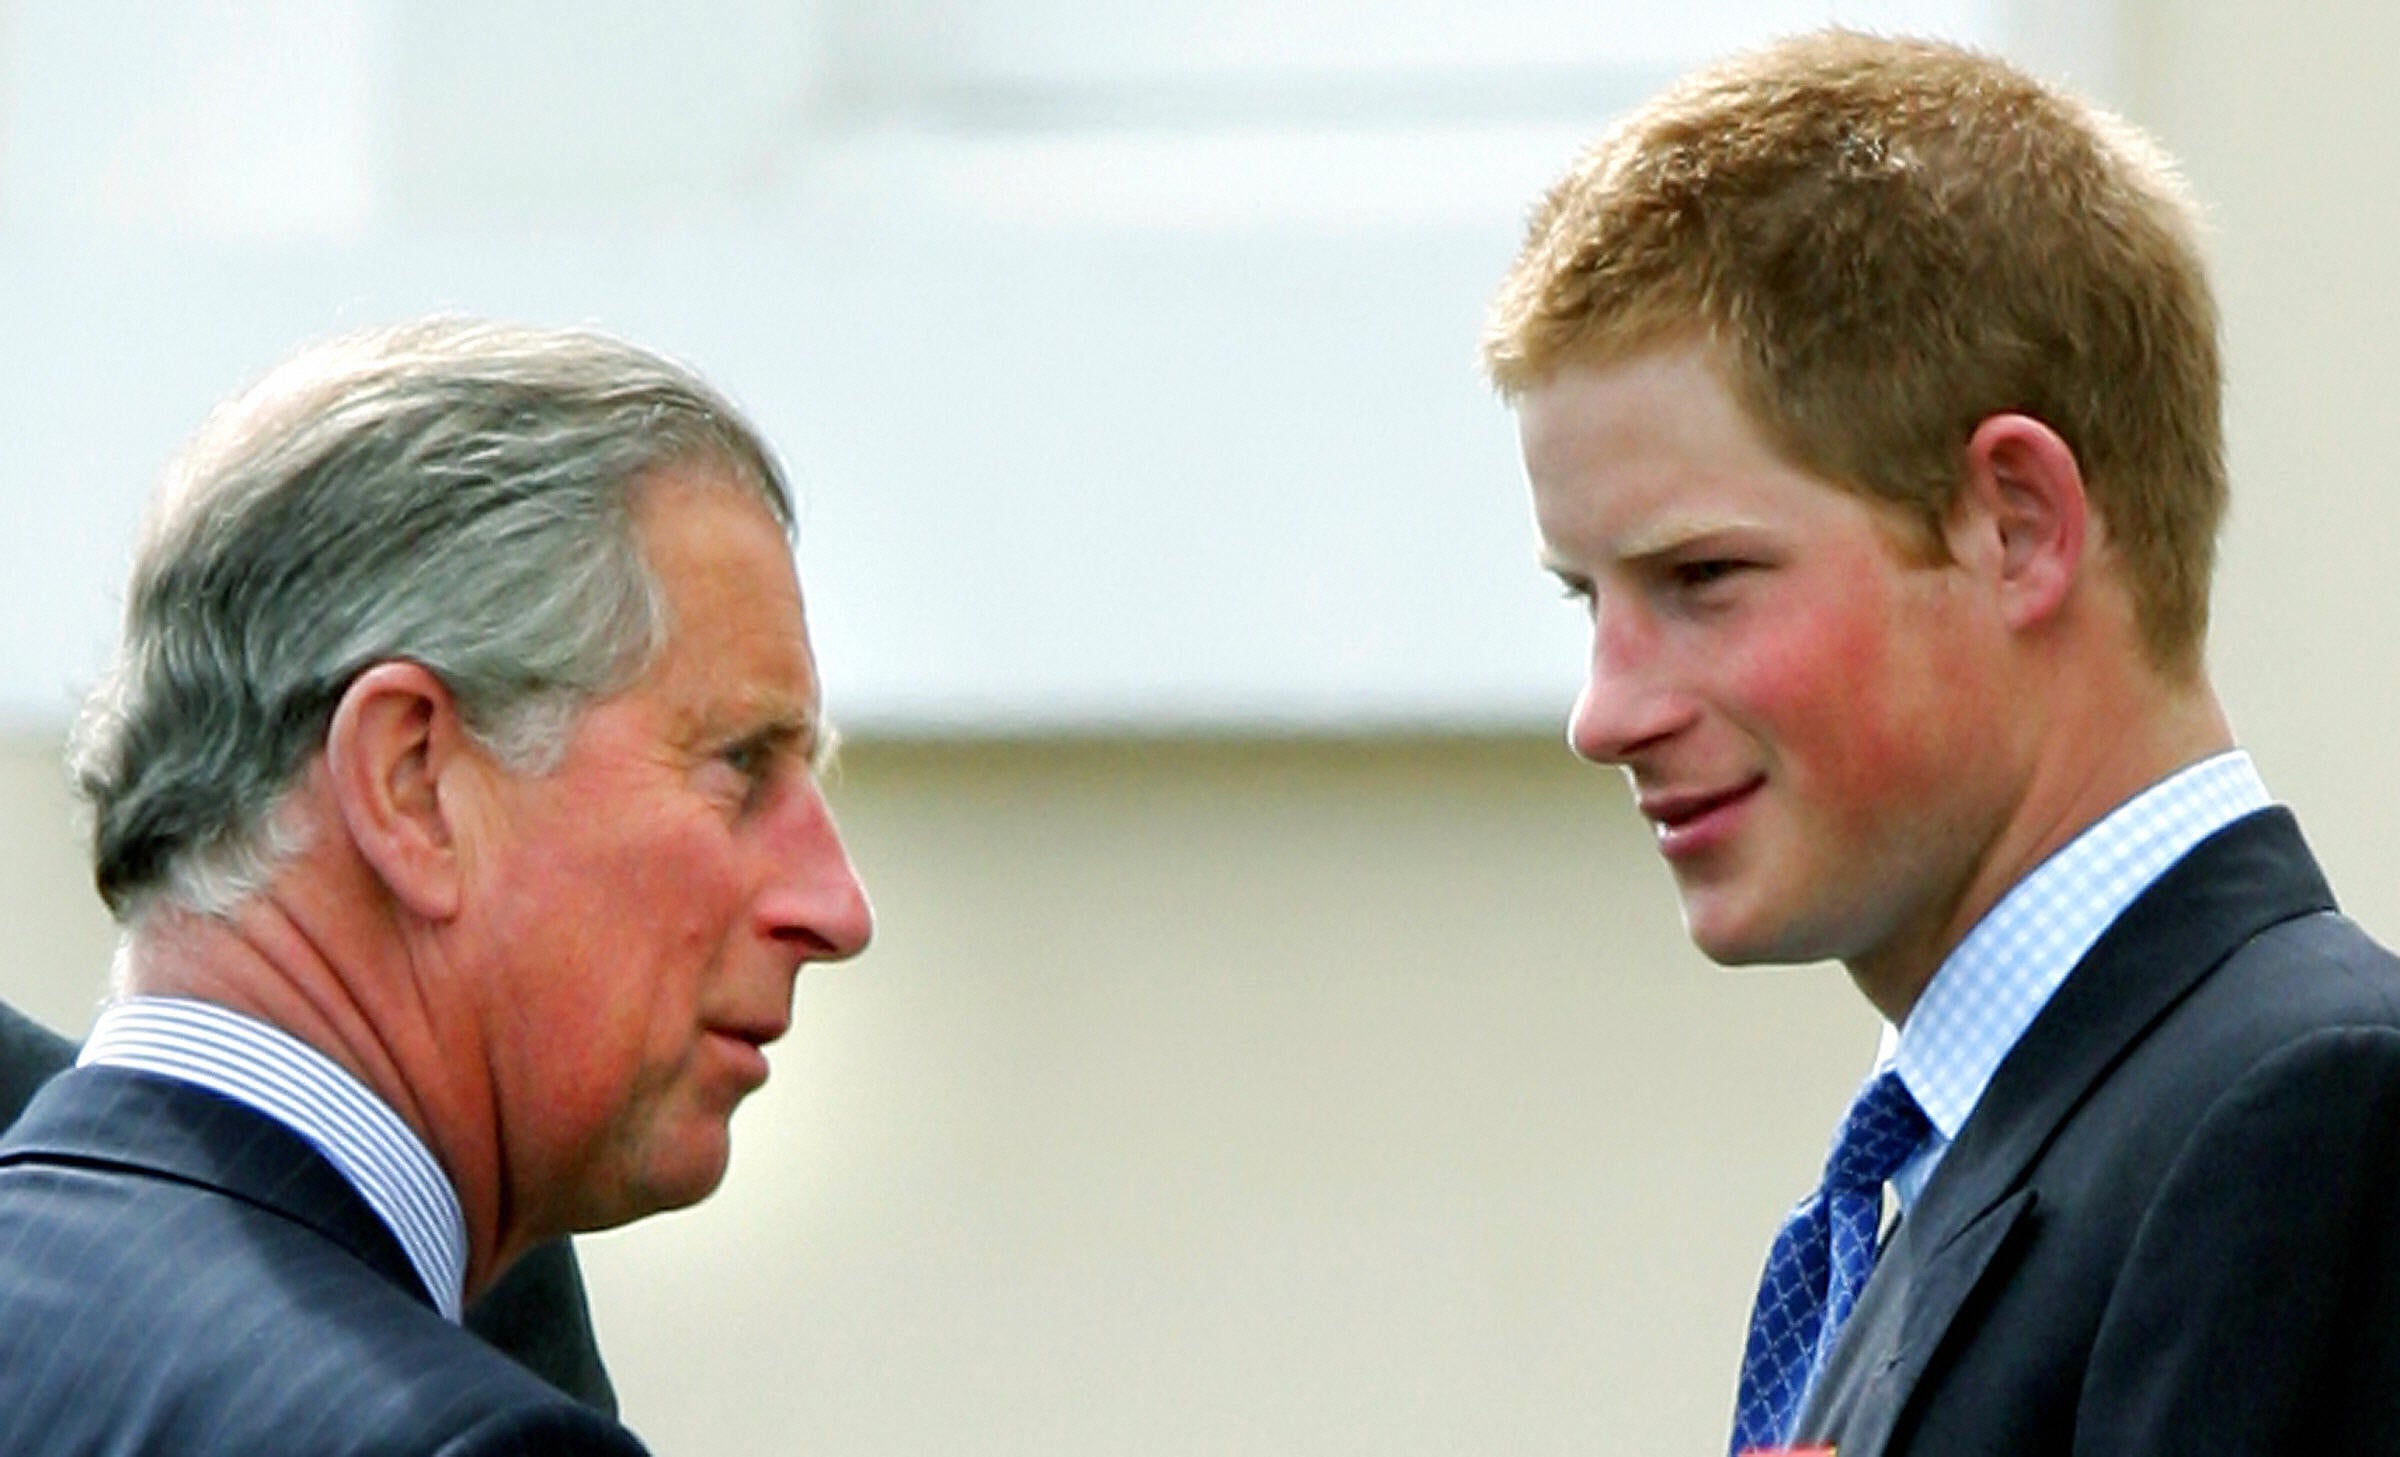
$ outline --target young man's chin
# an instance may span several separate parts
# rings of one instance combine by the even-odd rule
[[[1686,906],[1685,929],[1688,937],[1703,955],[1720,966],[1733,967],[1758,965],[1775,959],[1761,944],[1761,939],[1745,927],[1723,925],[1720,921],[1695,914]]]
[[[1824,959],[1796,943],[1798,939],[1787,921],[1763,915],[1764,908],[1730,903],[1722,896],[1687,895],[1683,902],[1685,932],[1695,946],[1708,960],[1725,967],[1785,965]]]

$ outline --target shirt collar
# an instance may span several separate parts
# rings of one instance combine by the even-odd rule
[[[2215,831],[2272,803],[2249,755],[2234,749],[2193,764],[2135,796],[2092,825],[2009,890],[1942,963],[1900,1029],[1887,1028],[1878,1067],[1895,1065],[1945,1145],[1956,1137],[2008,1052],[2088,950],[2135,899],[2178,860]]]
[[[466,1228],[456,1191],[422,1141],[393,1110],[346,1070],[314,1048],[278,1028],[213,1003],[178,998],[134,997],[104,1008],[79,1058],[79,1064],[120,1067],[176,1078],[238,1101],[298,1133],[327,1158],[391,1230],[443,1315],[454,1323],[461,1318],[466,1257]]]

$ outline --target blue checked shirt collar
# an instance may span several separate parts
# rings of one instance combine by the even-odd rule
[[[297,1132],[328,1159],[392,1231],[442,1314],[454,1323],[461,1319],[467,1249],[463,1213],[453,1187],[425,1146],[391,1108],[325,1055],[277,1028],[215,1004],[177,998],[137,997],[104,1008],[79,1058],[79,1064],[121,1067],[178,1079],[234,1099]]]
[[[1987,1088],[2002,1061],[2083,956],[2127,907],[2171,866],[2215,831],[2272,803],[2249,755],[2236,749],[2199,762],[2150,787],[2092,825],[2011,889],[1946,958],[1900,1029],[1887,1029],[1876,1071],[1894,1065],[1935,1129],[1926,1146],[1892,1181],[1904,1205],[1914,1201]]]

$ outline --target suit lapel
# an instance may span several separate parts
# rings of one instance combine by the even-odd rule
[[[2277,808],[2247,816],[2203,841],[2139,897],[2088,952],[2002,1063],[1918,1202],[1897,1230],[1801,1416],[1798,1431],[1811,1441],[1837,1435],[1844,1457],[1879,1457],[1960,1310],[1978,1285],[2006,1270],[2012,1239],[2036,1204],[2036,1190],[2027,1183],[2041,1156],[2091,1092],[2157,1024],[2239,945],[2274,923],[2333,907],[2332,896],[2287,811]]]
[[[1880,1457],[1889,1442],[1892,1428],[1956,1312],[1994,1264],[2035,1204],[2035,1191],[2025,1187],[2000,1201],[1928,1250],[1916,1238],[1926,1227],[1905,1219],[1897,1229],[1798,1421],[1797,1430],[1805,1442],[1839,1433],[1839,1451],[1859,1457]]]
[[[0,1166],[48,1161],[108,1167],[208,1188],[270,1211],[316,1231],[430,1307],[432,1299],[392,1231],[330,1162],[295,1131],[234,1100],[174,1079],[121,1068],[87,1067],[64,1072],[41,1090],[0,1144]]]

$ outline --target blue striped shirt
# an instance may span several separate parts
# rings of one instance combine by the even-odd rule
[[[2087,951],[2136,898],[2188,852],[2215,831],[2272,803],[2249,755],[2236,749],[2196,763],[2143,791],[2088,828],[2012,888],[1944,960],[1900,1029],[1887,1028],[1875,1072],[1894,1066],[1934,1127],[1933,1137],[1891,1181],[1905,1206],[1920,1193],[2007,1055]]]
[[[446,1319],[460,1321],[467,1248],[465,1223],[455,1190],[430,1152],[400,1117],[349,1072],[313,1048],[277,1028],[215,1004],[179,998],[134,997],[104,1008],[79,1058],[79,1064],[125,1068],[183,1080],[242,1103],[298,1133],[326,1157],[389,1227]]]

